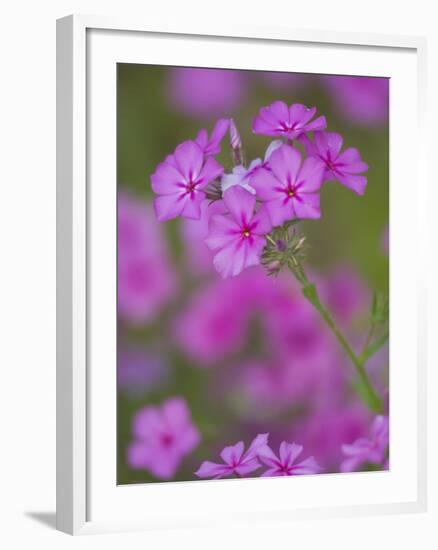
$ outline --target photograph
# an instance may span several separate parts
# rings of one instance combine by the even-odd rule
[[[389,96],[390,78],[369,76],[276,72],[223,68],[167,66],[117,63],[117,481],[118,485],[245,478],[333,474],[390,470],[389,427]]]

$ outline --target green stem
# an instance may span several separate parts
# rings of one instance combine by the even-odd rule
[[[360,361],[364,364],[386,343],[389,337],[389,333],[387,330],[383,335],[374,342],[366,347],[360,356]]]
[[[380,343],[379,341],[368,349],[366,354],[359,357],[355,353],[342,333],[337,326],[329,311],[321,304],[315,284],[309,282],[302,266],[300,264],[298,273],[294,269],[290,269],[303,286],[302,291],[306,299],[314,306],[337,339],[354,366],[361,384],[361,393],[369,406],[374,412],[381,413],[383,409],[382,401],[375,391],[364,366],[366,361],[384,342]],[[379,342],[380,344],[378,348],[370,354],[370,350],[372,351]]]

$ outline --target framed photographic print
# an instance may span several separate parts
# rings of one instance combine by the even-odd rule
[[[425,505],[425,361],[422,350],[424,287],[420,265],[424,182],[421,144],[424,47],[422,39],[295,31],[162,29],[100,18],[72,16],[58,21],[58,471],[58,528],[70,533],[215,524],[233,521],[421,510]]]

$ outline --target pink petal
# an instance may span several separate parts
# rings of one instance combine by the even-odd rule
[[[132,469],[143,469],[148,468],[148,466],[153,459],[152,454],[152,450],[149,445],[141,442],[133,442],[128,446],[126,460],[129,465]]]
[[[314,458],[315,457],[309,457],[303,461],[293,467],[293,475],[301,475],[321,473],[321,469]]]
[[[161,162],[158,166],[155,172],[151,177],[151,186],[154,192],[161,195],[175,194],[181,190],[180,186],[183,181],[183,177],[175,167],[166,162]]]
[[[289,117],[291,122],[299,123],[299,127],[303,126],[315,115],[316,111],[315,107],[311,108],[307,108],[307,107],[301,104],[297,103],[292,105],[289,109],[289,113],[290,113]]]
[[[204,461],[201,465],[199,469],[194,474],[200,478],[207,478],[212,477],[217,479],[225,475],[231,474],[229,466],[208,461]]]
[[[324,130],[327,126],[326,120],[325,116],[321,116],[309,123],[304,127],[307,132],[311,131],[315,131]]]
[[[331,132],[319,131],[321,132],[315,132],[314,137],[315,144],[318,150],[321,154],[325,154],[329,151],[331,159],[336,159],[338,156],[343,144],[343,139],[341,135],[337,133]]]
[[[177,146],[174,153],[175,161],[179,170],[184,177],[186,181],[197,179],[202,167],[203,159],[203,154],[202,150],[197,143],[191,140],[188,140]]]
[[[156,407],[151,406],[140,410],[134,417],[133,426],[133,432],[134,436],[140,439],[147,439],[154,436],[155,433],[166,429],[166,427],[164,419]]]
[[[347,165],[351,163],[354,163],[358,161],[361,161],[361,157],[359,151],[355,148],[348,148],[337,158],[337,162]]]
[[[275,150],[272,154],[269,161],[269,165],[272,171],[283,187],[287,187],[289,180],[294,184],[301,164],[301,156],[298,150],[288,145],[283,145]]]
[[[201,129],[198,134],[195,140],[195,141],[201,148],[205,153],[205,149],[208,143],[208,134],[206,130],[205,129]]]
[[[266,465],[271,468],[279,468],[280,462],[278,458],[272,450],[268,445],[264,445],[259,448],[257,453],[257,457]]]
[[[304,219],[308,218],[311,219],[316,219],[320,218],[321,214],[320,209],[320,195],[316,193],[304,193],[299,195],[299,198],[292,198],[295,212],[297,218]]]
[[[298,201],[291,201],[293,200],[286,201],[282,198],[281,198],[264,203],[270,218],[273,227],[281,226],[284,222],[293,219],[297,217],[295,213],[294,205]]]
[[[238,275],[243,269],[245,265],[246,254],[246,250],[241,241],[240,240],[225,247],[214,256],[213,263],[215,268],[221,275],[224,278]]]
[[[230,120],[228,119],[219,119],[216,123],[211,135],[211,140],[209,141],[216,143],[220,143],[226,133],[227,132],[230,125]]]
[[[228,246],[240,238],[241,229],[231,216],[227,215],[218,215],[220,214],[211,217],[209,224],[209,232],[205,242],[210,249],[214,250]]]
[[[269,469],[262,473],[260,477],[279,477],[284,475],[283,472],[276,467]]]
[[[291,444],[284,441],[280,444],[279,455],[281,463],[285,466],[291,466],[295,461],[297,457],[302,453],[303,447],[294,443]]]
[[[268,441],[269,433],[264,433],[266,434],[261,434],[257,435],[255,439],[253,440],[245,454],[244,460],[249,460],[257,457],[259,452],[262,452],[268,445]]]
[[[340,465],[340,470],[342,473],[346,473],[355,471],[360,465],[363,461],[360,459],[353,457],[355,458],[350,458],[343,461]]]
[[[258,197],[263,201],[267,201],[272,200],[278,197],[278,192],[277,188],[282,186],[278,180],[277,180],[271,172],[264,168],[259,168],[250,179],[250,184],[256,191]]]
[[[347,174],[343,175],[337,175],[337,180],[342,184],[350,189],[359,195],[364,195],[367,184],[367,178],[363,176]]]
[[[211,157],[207,157],[204,165],[198,177],[198,188],[202,188],[215,179],[222,175],[224,169],[215,159]]]
[[[253,236],[250,243],[250,239],[248,239],[243,242],[243,246],[245,247],[245,257],[243,267],[245,268],[261,264],[260,263],[260,259],[263,251],[266,245],[266,239],[263,237]]]
[[[253,233],[257,235],[265,235],[270,232],[272,228],[272,224],[267,210],[265,205],[262,205],[252,219],[251,223],[254,226]]]
[[[244,449],[244,443],[241,441],[234,445],[226,447],[221,451],[220,455],[226,464],[233,466],[239,463],[243,453]]]
[[[166,421],[171,425],[180,426],[185,424],[189,421],[191,417],[190,412],[184,399],[179,397],[173,397],[175,398],[170,398],[165,401],[162,406],[162,413]]]
[[[300,192],[318,192],[322,184],[325,171],[325,164],[319,159],[315,157],[309,157],[304,161],[298,176],[298,182],[300,186]]]
[[[154,200],[154,209],[157,217],[159,221],[166,221],[170,219],[174,218],[180,215],[185,205],[186,198],[181,194],[175,194],[171,195],[163,195],[157,196]]]
[[[241,464],[234,469],[235,473],[240,476],[244,476],[254,471],[259,468],[260,468],[261,465],[257,459],[253,459]]]
[[[181,210],[181,215],[186,218],[191,219],[200,220],[201,216],[201,204],[205,198],[205,193],[201,191],[196,191],[193,197],[188,194],[182,212]]]
[[[226,206],[237,223],[241,225],[248,223],[251,219],[253,215],[256,202],[256,198],[255,196],[239,186],[233,186],[224,193],[223,199]]]

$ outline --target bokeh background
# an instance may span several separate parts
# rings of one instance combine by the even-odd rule
[[[210,131],[218,117],[233,117],[240,132],[247,160],[263,156],[271,140],[251,132],[251,122],[261,107],[277,100],[314,106],[327,118],[328,130],[343,134],[345,147],[357,147],[369,167],[367,192],[361,198],[337,183],[324,184],[321,194],[322,219],[302,222],[300,228],[309,243],[306,264],[325,301],[357,350],[361,350],[366,334],[373,290],[388,293],[389,155],[388,107],[389,83],[386,79],[355,77],[182,68],[118,64],[118,121],[117,166],[119,195],[118,208],[118,484],[163,481],[149,470],[133,468],[128,454],[136,413],[148,405],[158,406],[171,397],[182,397],[190,412],[191,421],[199,433],[199,443],[181,459],[170,479],[176,481],[197,479],[194,473],[203,460],[217,460],[219,450],[242,439],[247,444],[259,433],[269,432],[274,449],[281,440],[295,441],[305,446],[303,457],[313,454],[326,472],[338,472],[342,458],[341,445],[367,435],[373,418],[353,390],[353,371],[331,335],[302,298],[289,274],[272,280],[258,268],[247,269],[240,276],[224,281],[212,270],[211,255],[203,243],[205,224],[180,219],[160,224],[153,215],[150,176],[157,166],[183,140],[194,139],[201,127]],[[386,346],[366,366],[381,395],[388,399],[388,350]],[[218,159],[228,172],[233,167],[226,137]]]

